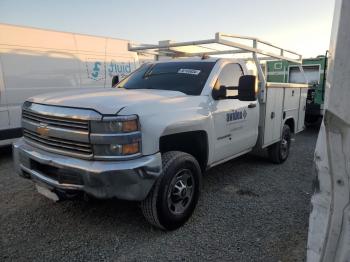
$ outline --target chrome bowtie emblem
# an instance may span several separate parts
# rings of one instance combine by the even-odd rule
[[[49,132],[48,124],[40,123],[36,130],[39,135],[40,133],[40,136],[47,137]]]

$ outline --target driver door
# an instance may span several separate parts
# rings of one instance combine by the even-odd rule
[[[258,132],[258,106],[257,101],[250,102],[242,101],[235,99],[222,99],[220,100],[215,100],[214,103],[213,118],[215,134],[215,149],[214,162],[218,162],[225,159],[233,156],[250,149],[254,146],[257,140]],[[220,73],[214,88],[218,88],[222,85],[229,86],[238,86],[240,76],[243,76],[243,71],[240,65],[236,63],[231,63],[224,66]],[[239,93],[235,90],[229,90],[228,93],[231,97]]]

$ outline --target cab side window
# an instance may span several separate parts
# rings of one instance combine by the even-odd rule
[[[228,87],[231,86],[238,86],[239,80],[239,78],[244,74],[240,65],[235,63],[236,64],[229,64],[225,65],[223,69],[222,69],[215,85],[215,87],[219,87],[223,85]]]

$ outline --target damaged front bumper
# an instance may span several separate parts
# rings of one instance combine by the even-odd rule
[[[143,156],[133,160],[117,161],[91,161],[74,158],[47,152],[34,147],[26,143],[23,138],[13,144],[13,149],[14,163],[16,171],[19,175],[25,178],[31,179],[35,182],[43,184],[51,190],[76,191],[81,191],[97,198],[116,198],[120,199],[140,201],[145,199],[161,172],[162,161],[160,153],[147,156]]]

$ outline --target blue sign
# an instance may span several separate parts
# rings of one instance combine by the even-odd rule
[[[108,72],[110,77],[112,77],[115,75],[121,76],[119,77],[122,78],[123,78],[130,74],[132,70],[130,62],[124,63],[126,62],[119,62],[119,63],[113,60],[112,60],[109,65],[108,68]]]
[[[92,70],[91,75],[94,80],[97,80],[99,78],[101,66],[101,62],[96,62],[95,61],[94,66]]]
[[[226,117],[226,121],[229,122],[245,119],[246,119],[247,115],[247,113],[245,109],[242,111],[238,111],[234,110],[233,112],[227,113]]]

